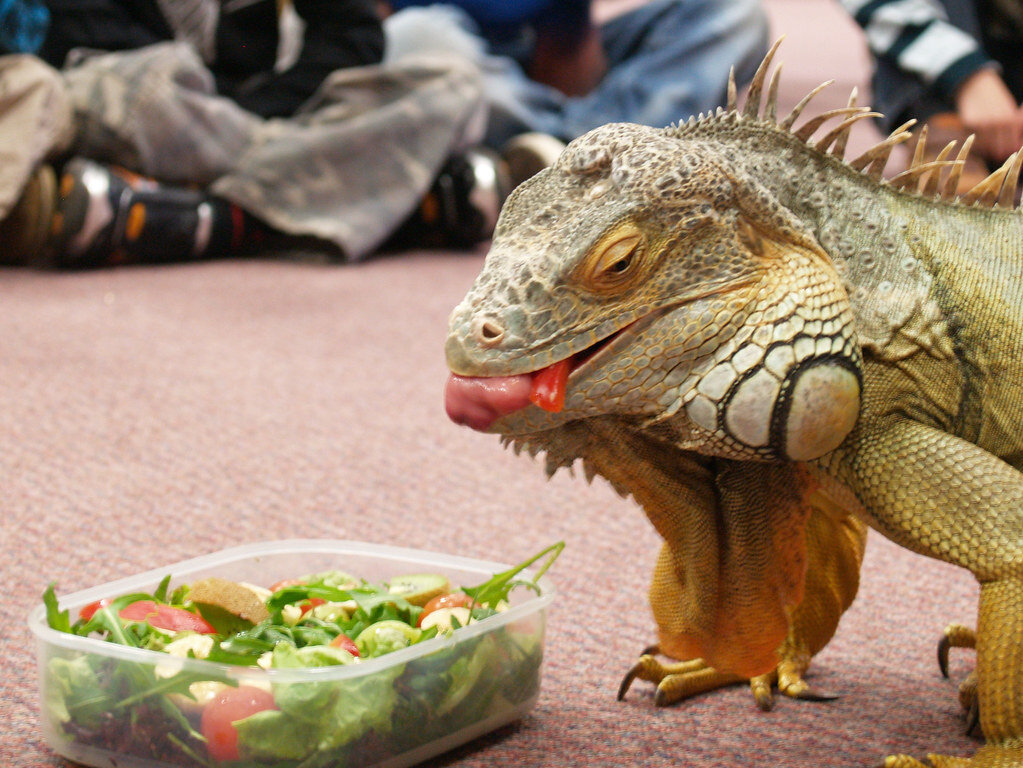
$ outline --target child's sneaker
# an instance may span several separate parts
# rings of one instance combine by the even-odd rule
[[[566,146],[564,142],[548,134],[537,132],[530,132],[517,135],[508,141],[501,149],[501,155],[506,163],[513,188],[542,170],[554,164]]]
[[[56,174],[50,165],[42,165],[30,177],[20,198],[7,216],[0,223],[0,265],[11,266],[33,265],[45,261],[52,220],[56,204]]]
[[[67,164],[60,180],[58,209],[54,219],[54,266],[69,268],[108,266],[125,263],[162,263],[187,261],[223,254],[240,248],[252,220],[229,203],[192,188],[166,186],[119,168],[111,168],[83,158],[75,158]]]
[[[448,160],[417,210],[388,242],[388,247],[447,247],[468,248],[490,238],[493,234],[500,211],[511,188],[505,163],[497,154],[485,148],[475,148]]]
[[[430,193],[438,198],[441,228],[451,245],[469,247],[492,237],[503,204],[511,190],[507,169],[500,157],[491,151],[480,147],[471,150],[460,156],[451,159],[441,171]]]

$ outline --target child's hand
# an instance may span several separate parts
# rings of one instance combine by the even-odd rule
[[[977,150],[986,158],[1001,162],[1023,145],[1023,111],[995,69],[985,68],[976,72],[961,85],[956,95],[956,108],[966,130],[975,134]]]

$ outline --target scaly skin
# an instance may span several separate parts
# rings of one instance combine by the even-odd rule
[[[986,743],[972,759],[931,756],[932,765],[980,768],[1023,765],[1023,387],[1023,214],[999,207],[1015,195],[1018,164],[977,190],[985,205],[937,201],[935,175],[915,164],[906,176],[926,194],[879,180],[882,166],[901,131],[860,160],[841,159],[848,122],[814,146],[808,143],[820,120],[793,131],[794,115],[777,123],[773,94],[759,114],[766,61],[742,114],[735,107],[665,131],[622,124],[605,126],[571,143],[556,164],[517,189],[505,206],[483,272],[452,316],[446,354],[454,376],[448,394],[449,414],[546,458],[548,473],[580,460],[588,475],[599,474],[640,503],[665,543],[650,593],[662,653],[697,663],[665,670],[642,658],[631,674],[658,682],[660,701],[746,678],[757,693],[776,678],[795,693],[810,657],[828,642],[857,589],[864,521],[901,546],[969,569],[982,583],[976,642],[976,699]],[[535,373],[564,358],[573,360],[564,407],[554,414],[516,399]],[[464,416],[464,399],[486,400],[477,383],[505,387],[489,418]],[[920,766],[912,757],[892,756],[889,766]]]

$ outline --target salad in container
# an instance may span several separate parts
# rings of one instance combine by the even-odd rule
[[[241,546],[61,597],[52,584],[28,619],[37,643],[41,697],[41,723],[47,743],[62,756],[90,767],[325,768],[336,766],[409,766],[524,716],[538,697],[546,612],[555,593],[543,575],[564,547],[559,542],[515,567],[457,557],[347,541],[293,540]]]

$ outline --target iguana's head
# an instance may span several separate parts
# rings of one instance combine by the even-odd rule
[[[507,201],[481,275],[451,317],[446,353],[453,375],[446,392],[449,416],[464,424],[513,436],[530,436],[580,419],[615,414],[644,423],[671,420],[694,450],[723,455],[811,459],[830,451],[850,432],[858,412],[859,364],[848,301],[828,258],[792,218],[732,162],[724,143],[681,137],[671,131],[614,123],[571,142],[555,165],[520,186]],[[557,390],[564,386],[564,404],[559,408]]]

